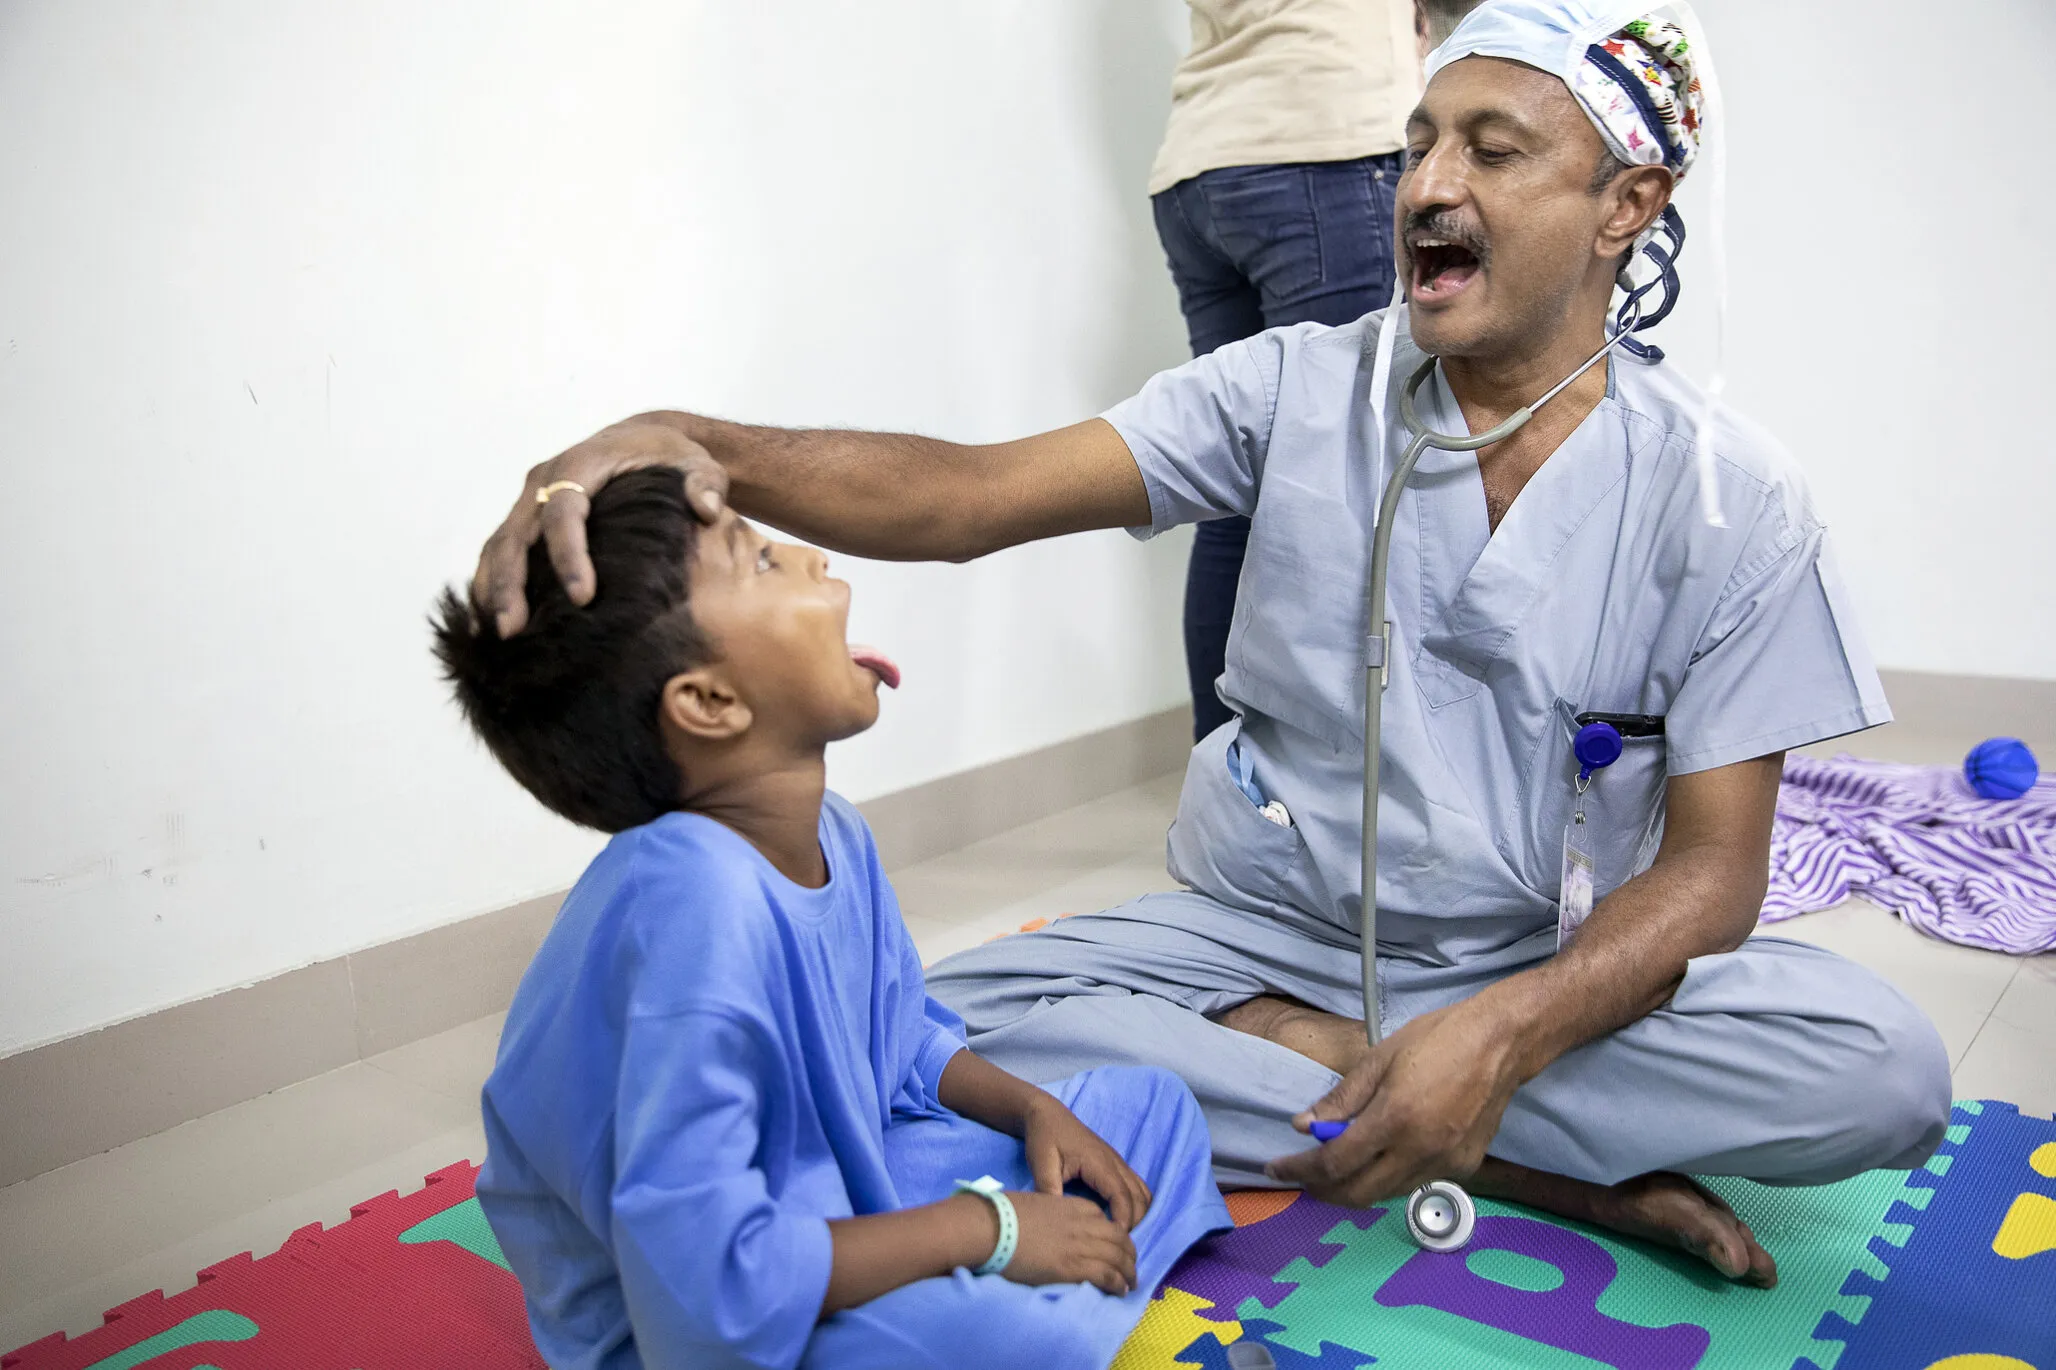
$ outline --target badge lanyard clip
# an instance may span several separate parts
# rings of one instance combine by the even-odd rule
[[[1584,799],[1594,774],[1618,760],[1624,748],[1621,732],[1608,722],[1596,721],[1582,726],[1573,739],[1573,754],[1580,768],[1574,783],[1576,799],[1573,817],[1565,832],[1561,872],[1557,948],[1561,952],[1593,909],[1597,871],[1586,826]]]

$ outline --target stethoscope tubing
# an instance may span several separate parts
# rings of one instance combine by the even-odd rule
[[[1521,430],[1542,407],[1610,353],[1630,334],[1640,313],[1639,297],[1631,297],[1618,327],[1599,350],[1544,395],[1483,434],[1448,435],[1426,428],[1417,417],[1416,397],[1439,363],[1432,355],[1418,367],[1401,391],[1401,419],[1412,437],[1382,492],[1371,540],[1365,678],[1360,959],[1365,1031],[1373,1048],[1382,1040],[1382,1004],[1377,972],[1376,916],[1378,804],[1381,756],[1382,693],[1389,675],[1392,624],[1384,618],[1392,529],[1398,500],[1426,448],[1471,452],[1505,440]],[[1451,1181],[1434,1181],[1412,1192],[1404,1205],[1409,1238],[1427,1250],[1454,1251],[1469,1243],[1476,1211],[1468,1192]],[[1422,1217],[1436,1200],[1444,1201],[1441,1227],[1430,1226]]]
[[[1532,404],[1521,408],[1486,433],[1455,435],[1436,432],[1422,424],[1417,414],[1417,395],[1440,361],[1431,355],[1414,372],[1402,390],[1400,408],[1402,423],[1413,436],[1387,481],[1375,519],[1370,547],[1369,604],[1363,721],[1364,751],[1361,832],[1361,989],[1366,1033],[1373,1047],[1382,1040],[1381,993],[1377,978],[1376,917],[1378,803],[1381,757],[1382,693],[1389,675],[1391,625],[1384,614],[1394,517],[1403,489],[1427,448],[1449,451],[1475,451],[1504,441],[1523,429],[1537,411],[1610,354],[1636,328],[1640,313],[1639,299],[1631,299],[1615,331],[1595,353]]]

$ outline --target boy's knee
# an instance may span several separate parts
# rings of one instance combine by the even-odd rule
[[[1120,1077],[1125,1087],[1167,1108],[1197,1107],[1190,1088],[1175,1071],[1159,1066],[1136,1065],[1103,1068],[1108,1074]]]
[[[1076,1109],[1111,1112],[1117,1116],[1147,1117],[1156,1125],[1166,1125],[1188,1117],[1195,1120],[1201,1117],[1200,1107],[1188,1084],[1174,1071],[1158,1066],[1124,1065],[1093,1068],[1076,1077],[1077,1084],[1072,1106]]]

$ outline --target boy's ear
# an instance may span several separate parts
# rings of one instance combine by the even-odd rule
[[[719,742],[741,737],[753,723],[752,711],[727,680],[718,663],[682,672],[666,681],[660,697],[660,715],[666,726],[697,740]]]

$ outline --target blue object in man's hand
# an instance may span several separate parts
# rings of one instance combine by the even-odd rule
[[[1347,1120],[1330,1121],[1322,1120],[1311,1122],[1310,1133],[1318,1141],[1325,1143],[1333,1140],[1341,1135],[1349,1125]]]
[[[1977,795],[1988,799],[2007,800],[2020,798],[2034,786],[2038,777],[2038,763],[2030,749],[2018,738],[1992,738],[1978,744],[1968,754],[1964,763],[1965,778]]]

